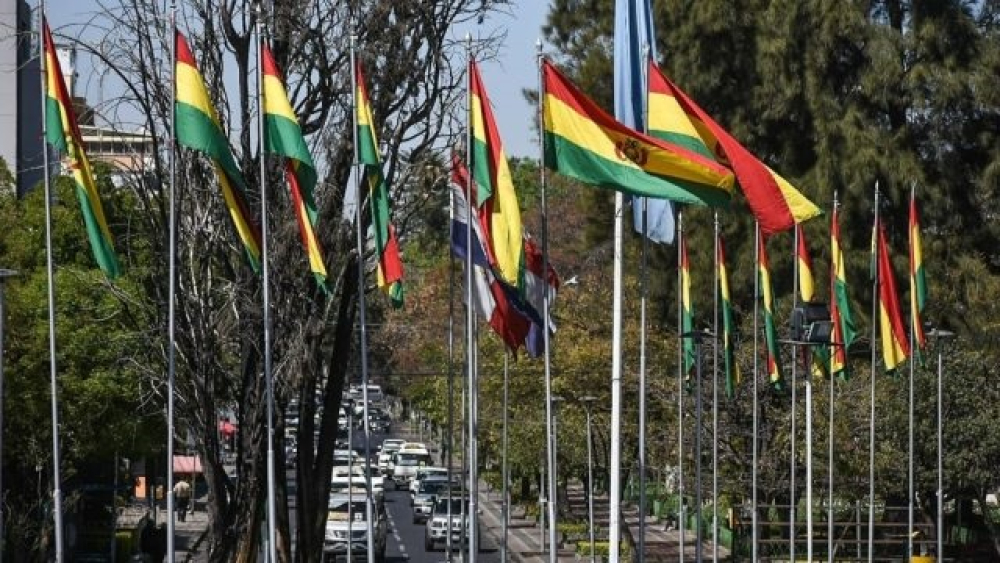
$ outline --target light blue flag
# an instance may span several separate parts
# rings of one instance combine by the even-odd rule
[[[650,0],[616,0],[614,50],[614,99],[616,119],[628,126],[640,131],[645,131],[644,107],[647,98],[644,67],[647,63],[643,56],[644,46],[650,47],[649,56],[656,60],[655,37]],[[673,242],[675,229],[672,204],[667,200],[648,198],[633,198],[633,223],[637,232],[642,232],[642,200],[647,199],[648,216],[647,235],[651,241],[669,244]]]

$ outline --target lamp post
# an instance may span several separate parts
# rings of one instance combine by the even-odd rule
[[[702,520],[702,462],[701,439],[702,411],[703,413],[701,390],[702,366],[702,358],[701,347],[704,339],[714,339],[715,335],[706,329],[702,331],[694,331],[683,333],[681,337],[694,339],[696,346],[696,377],[695,388],[696,410],[694,447],[696,482],[695,492],[696,528],[695,561],[699,563],[703,561],[704,528]]]
[[[4,386],[4,332],[6,309],[5,311],[4,290],[6,280],[17,275],[16,271],[8,269],[0,269],[0,467],[2,467],[3,457],[3,442]],[[2,531],[4,530],[3,505],[2,501],[3,493],[2,471],[0,471],[0,561],[2,561],[4,544]]]
[[[348,477],[347,481],[348,503],[348,518],[347,541],[346,559],[347,563],[352,563],[353,539],[353,488],[352,484],[353,478],[353,457],[354,452],[353,437],[354,399],[348,399],[344,405],[347,422],[348,462]]]
[[[550,493],[549,501],[550,515],[549,523],[550,529],[549,539],[551,544],[550,551],[551,557],[557,559],[558,549],[557,539],[558,535],[557,522],[557,518],[551,516],[556,513],[558,505],[557,501],[558,495],[558,451],[556,448],[558,441],[558,427],[557,423],[558,407],[565,399],[561,396],[553,395],[550,400],[551,404],[552,421],[551,425],[552,431],[552,452],[551,475],[549,475]]]
[[[954,333],[943,329],[934,328],[929,332],[929,336],[934,339],[937,355],[937,403],[936,407],[937,415],[936,433],[937,437],[937,506],[936,561],[943,561],[943,532],[944,528],[943,505],[943,376],[943,358],[941,341],[954,337]]]
[[[593,468],[592,433],[592,408],[593,402],[597,400],[594,396],[586,396],[579,399],[583,404],[586,411],[587,458],[588,472],[587,496],[588,502],[588,528],[590,547],[590,557],[591,563],[596,563],[594,517],[594,506],[593,499],[594,491]]]

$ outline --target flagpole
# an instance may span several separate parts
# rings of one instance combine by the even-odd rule
[[[170,17],[171,83],[170,132],[169,207],[169,237],[168,260],[169,264],[168,299],[168,347],[167,448],[167,485],[166,489],[167,509],[167,561],[171,563],[175,562],[175,501],[173,492],[174,482],[173,460],[174,454],[174,430],[176,355],[176,302],[177,280],[177,211],[176,207],[177,191],[176,165],[177,160],[176,125],[176,47],[177,43],[176,16],[176,1],[172,0]]]
[[[713,561],[718,561],[718,473],[718,433],[719,423],[718,419],[719,355],[719,328],[718,324],[719,310],[719,286],[720,282],[719,269],[719,246],[720,226],[717,210],[713,215],[714,227],[714,255],[715,265],[714,269],[713,342],[713,410],[712,414],[713,420],[712,459],[712,498],[713,502],[712,525],[712,547]]]
[[[448,419],[447,462],[448,482],[453,483],[454,417],[454,316],[454,292],[455,280],[453,252],[449,252],[449,289],[448,338]],[[452,504],[450,494],[447,508],[446,561],[451,563],[453,559],[452,550]],[[449,190],[449,241],[454,241],[455,198],[454,190]],[[467,248],[465,252],[472,252],[472,248]],[[471,186],[471,179],[467,184]]]
[[[648,295],[648,253],[649,239],[648,222],[649,218],[648,207],[648,198],[642,197],[641,202],[643,235],[642,239],[641,260],[640,337],[639,392],[638,466],[640,486],[639,501],[639,535],[637,543],[639,558],[643,561],[645,554],[646,509],[647,504],[646,489],[647,482],[646,469],[646,391],[647,387],[646,374],[646,360],[647,326],[646,318]],[[643,45],[642,83],[644,92],[641,122],[648,132],[648,64],[650,47],[648,43]]]
[[[258,131],[260,147],[259,165],[260,185],[262,285],[264,337],[264,373],[266,389],[267,459],[267,525],[269,562],[277,563],[276,537],[275,472],[273,409],[274,410],[271,334],[272,330],[271,321],[269,281],[267,201],[268,197],[267,189],[266,134],[264,119],[263,56],[263,48],[266,32],[263,21],[263,6],[259,1],[256,7],[257,23],[256,21],[258,61],[257,93],[260,109],[258,117]]]
[[[509,558],[508,549],[509,517],[510,512],[509,505],[510,498],[509,491],[508,445],[509,375],[509,352],[504,352],[503,389],[502,441],[502,493],[503,497],[502,508],[502,532],[501,555],[501,563],[507,563]]]
[[[805,402],[805,435],[806,457],[806,523],[807,561],[813,562],[813,522],[813,433],[812,429],[813,391],[812,383],[813,371],[812,360],[813,356],[811,347],[807,345],[805,349],[804,362],[805,376],[804,380]],[[796,277],[801,278],[801,267],[799,263],[798,250],[800,244],[806,245],[804,235],[800,226],[796,225],[795,231],[796,243],[796,252],[795,267],[797,272]],[[796,345],[795,359],[797,360],[799,346]],[[801,301],[805,302],[807,296],[803,294]],[[798,279],[800,292],[802,280]],[[807,256],[807,248],[803,258]]]
[[[753,386],[752,449],[752,517],[751,531],[752,535],[751,543],[752,561],[759,561],[758,556],[758,469],[759,443],[758,434],[759,422],[758,418],[759,412],[758,382],[759,376],[759,325],[760,275],[759,270],[754,277],[754,301],[753,332],[754,336],[753,345],[754,350],[753,359]],[[759,269],[760,259],[760,232],[759,223],[754,222],[754,242],[755,264]]]
[[[46,248],[49,336],[51,419],[52,434],[54,523],[55,553],[56,563],[62,563],[64,558],[60,456],[57,365],[55,321],[55,294],[52,237],[52,193],[47,144],[43,141],[43,160],[45,195]],[[40,17],[41,21],[39,46],[42,88],[42,92],[46,92],[46,70],[47,64],[44,44],[45,2],[40,0]],[[47,139],[47,105],[45,96],[42,96],[42,138]]]
[[[683,265],[682,261],[683,227],[683,211],[678,213],[677,228],[677,245],[678,275],[677,296],[678,314],[677,321],[678,343],[678,372],[677,385],[678,407],[678,485],[679,545],[679,563],[685,563],[685,538],[686,518],[684,491],[684,400],[684,371],[683,366],[684,360],[683,337]]]
[[[549,317],[549,293],[547,287],[543,293],[543,329],[545,384],[548,484],[549,548],[549,563],[557,563],[557,486],[556,465],[556,439],[553,429],[553,405],[550,352]],[[547,233],[547,178],[544,165],[540,167],[541,179],[541,207],[543,271],[543,280],[547,280],[548,268]],[[612,492],[611,522],[612,536],[610,551],[611,563],[617,563],[617,537],[615,529],[616,516],[614,512],[614,492]],[[541,99],[544,100],[544,82],[541,76],[541,64],[544,56],[540,39],[536,43]],[[616,438],[612,435],[612,491],[616,490],[615,479],[615,462]],[[544,135],[539,134],[539,143],[542,163],[545,163]],[[539,123],[544,123],[544,105],[539,103]],[[616,195],[616,208],[619,212],[616,221],[620,222],[620,191]],[[620,248],[620,240],[616,240],[616,248]],[[620,329],[620,318],[615,330]]]
[[[875,374],[877,358],[876,333],[879,322],[878,310],[879,304],[879,275],[877,266],[878,262],[878,245],[877,241],[879,225],[879,187],[877,179],[875,186],[874,224],[872,237],[873,266],[872,323],[870,379],[869,453],[868,550],[868,563],[874,562],[874,550],[875,498],[875,465],[874,461],[875,447]]]
[[[797,463],[796,455],[797,429],[796,419],[797,403],[797,375],[798,357],[799,347],[793,343],[792,348],[791,385],[790,442],[790,498],[789,521],[789,542],[790,546],[789,555],[791,561],[795,561],[796,545],[797,481],[796,477]],[[794,289],[792,293],[793,301],[793,311],[798,305],[799,299],[799,269],[797,252],[798,244],[798,229],[794,229],[793,239],[793,285]]]
[[[478,475],[476,421],[476,395],[477,391],[476,378],[476,351],[474,339],[472,256],[472,221],[474,220],[472,212],[473,202],[472,198],[474,171],[471,124],[467,124],[466,139],[466,159],[469,178],[469,202],[467,206],[466,237],[467,248],[466,257],[466,324],[467,370],[469,393],[468,447],[469,453],[469,484],[470,492],[468,516],[469,520],[468,541],[470,562],[475,563],[478,549],[478,542],[476,536],[477,523],[478,499],[476,495]],[[467,96],[466,116],[472,115],[472,76],[471,72],[472,52],[472,36],[467,33],[465,38],[466,42],[467,68]]]
[[[362,396],[363,406],[362,413],[365,444],[366,517],[367,563],[375,563],[373,528],[370,447],[370,435],[368,393],[369,376],[368,369],[365,279],[364,240],[362,224],[364,197],[362,193],[362,167],[358,145],[357,120],[357,110],[358,106],[357,93],[358,89],[356,47],[357,35],[352,31],[350,38],[350,49],[353,109],[352,114],[353,156],[355,168],[356,206],[356,249],[358,265],[358,301]],[[352,449],[354,444],[348,444]]]
[[[909,364],[908,397],[908,490],[907,513],[907,556],[908,560],[913,558],[914,509],[914,379],[915,362],[912,355]],[[911,313],[909,337],[910,351],[915,350],[915,324],[918,318],[918,311],[914,309],[917,302],[916,297],[912,295],[916,288],[913,281],[912,264],[910,270]],[[913,234],[911,225],[909,235],[910,241],[911,263],[912,261]],[[915,182],[911,186],[911,208],[915,199]]]
[[[830,372],[829,393],[828,450],[828,480],[827,535],[828,563],[834,563],[834,455],[835,451],[834,446],[835,378],[831,368]],[[831,293],[831,306],[833,306],[833,301],[836,297],[833,291],[837,273],[835,267],[836,255],[831,262],[833,266],[830,273]],[[838,219],[838,193],[834,191],[833,206],[834,217]],[[836,347],[830,347],[831,366],[837,353]],[[839,344],[844,346],[844,353],[845,363],[847,358],[846,343],[840,342]],[[831,252],[839,252],[839,239],[836,251],[831,247]],[[840,322],[838,317],[834,322]],[[837,332],[838,327],[832,329]]]

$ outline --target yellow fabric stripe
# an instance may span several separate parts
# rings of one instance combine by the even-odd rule
[[[486,136],[486,126],[483,117],[482,101],[480,97],[472,94],[470,102],[471,108],[470,125],[472,129],[472,133],[476,140],[485,145],[489,145]]]
[[[772,288],[769,269],[760,267],[761,287],[765,310],[773,314],[773,299]]]
[[[547,93],[545,101],[544,129],[576,145],[620,166],[632,168],[663,177],[669,177],[694,183],[713,185],[732,193],[734,181],[733,175],[722,174],[688,160],[682,156],[642,142],[635,137],[603,129],[593,120],[581,115],[556,96]],[[616,144],[626,140],[637,140],[648,153],[647,163],[645,167],[640,167],[630,160],[617,156]]]
[[[177,102],[186,104],[196,108],[210,117],[215,124],[219,125],[218,116],[210,100],[202,77],[196,68],[179,61],[176,66]]]
[[[241,240],[255,259],[259,259],[261,251],[255,239],[253,228],[247,223],[246,219],[242,214],[235,198],[233,188],[230,184],[227,176],[219,163],[213,160],[214,168],[224,197],[225,203]]]
[[[285,88],[281,81],[275,76],[265,74],[263,88],[265,103],[264,107],[266,114],[276,115],[286,118],[294,123],[298,123],[296,115],[289,102]]]
[[[697,138],[702,138],[699,131],[695,128],[689,117],[680,106],[675,97],[659,92],[648,92],[648,131],[667,131]]]
[[[886,370],[892,370],[901,364],[906,360],[906,355],[900,343],[896,339],[885,303],[880,300],[880,334],[882,341],[882,351],[883,359]]]
[[[322,258],[319,252],[319,245],[312,225],[308,223],[308,211],[301,199],[298,205],[298,211],[297,216],[301,218],[305,224],[302,229],[302,231],[306,238],[306,247],[311,271],[320,274],[325,278],[327,277],[327,272],[323,263]]]
[[[800,297],[803,302],[811,302],[814,296],[815,288],[813,275],[811,270],[804,260],[800,257],[798,258],[799,270],[799,287]]]
[[[368,127],[372,132],[372,137],[377,147],[379,145],[375,136],[374,128],[372,125],[373,121],[370,103],[360,85],[356,85],[355,90],[357,109],[357,127]]]
[[[792,216],[794,222],[798,224],[818,216],[823,212],[812,202],[780,175],[775,172],[769,167],[767,167],[768,172],[772,175]]]

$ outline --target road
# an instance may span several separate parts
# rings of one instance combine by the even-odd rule
[[[438,563],[448,560],[448,554],[442,549],[432,552],[424,551],[424,524],[413,524],[408,490],[394,490],[388,479],[385,494],[385,503],[388,520],[388,533],[386,549],[386,563],[410,562],[415,563]],[[476,560],[482,563],[499,563],[500,555],[496,540],[484,529],[481,535],[482,546]],[[385,437],[412,439],[410,435],[395,432],[387,434],[372,434],[372,453]],[[355,431],[352,442],[356,448],[364,448],[364,435],[359,431]],[[286,476],[290,483],[295,480],[295,470],[288,470]],[[460,553],[455,550],[452,554],[452,560],[460,561]],[[294,510],[289,514],[294,538]],[[353,563],[366,563],[366,558],[354,558]]]

